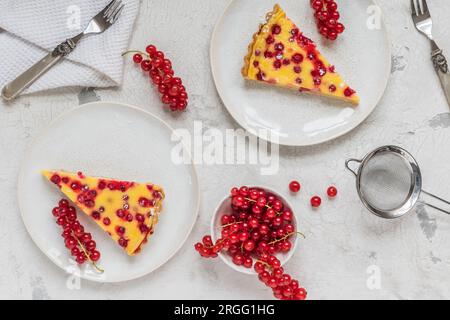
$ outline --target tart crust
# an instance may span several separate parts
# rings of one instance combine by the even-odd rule
[[[284,14],[284,12],[282,12],[281,7],[277,4],[275,4],[273,9],[272,11],[267,13],[266,16],[266,22],[259,25],[258,31],[253,34],[252,40],[248,47],[248,52],[246,56],[244,58],[244,65],[241,71],[242,75],[246,78],[247,78],[250,65],[250,62],[253,55],[255,45],[262,30],[265,26],[269,24],[271,19],[278,14]]]

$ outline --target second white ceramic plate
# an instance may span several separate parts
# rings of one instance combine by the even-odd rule
[[[116,103],[100,102],[87,104],[64,114],[53,122],[35,141],[26,157],[21,169],[18,185],[19,204],[23,220],[28,231],[39,248],[56,264],[71,274],[76,274],[86,279],[101,282],[118,282],[138,278],[154,270],[169,260],[181,247],[187,238],[196,220],[199,206],[199,189],[197,177],[193,164],[188,160],[183,164],[176,164],[172,158],[172,151],[178,144],[171,128],[161,120],[149,113],[134,107]],[[87,263],[80,268],[71,258],[61,236],[61,230],[51,213],[52,209],[63,196],[57,188],[42,177],[40,171],[44,169],[63,169],[74,172],[81,171],[88,175],[108,177],[117,179],[141,182],[150,182],[163,186],[166,196],[159,222],[154,234],[138,256],[130,257],[104,232],[86,215],[79,213],[79,220],[93,236],[102,255],[99,265],[106,271],[100,275]]]
[[[282,145],[301,146],[318,144],[338,137],[353,129],[365,120],[378,104],[387,86],[391,65],[390,45],[384,23],[381,18],[379,8],[370,0],[348,1],[339,1],[339,8],[342,21],[346,27],[345,33],[335,42],[324,41],[318,33],[309,0],[281,0],[277,1],[290,17],[306,35],[316,42],[319,49],[337,69],[341,73],[348,84],[357,90],[361,98],[361,104],[355,108],[345,103],[289,90],[245,81],[240,74],[244,59],[253,35],[257,31],[258,25],[264,21],[266,13],[270,11],[276,2],[272,0],[233,0],[217,24],[211,41],[211,64],[215,84],[225,106],[238,123],[248,131],[260,137]],[[270,129],[270,138],[263,135]]]

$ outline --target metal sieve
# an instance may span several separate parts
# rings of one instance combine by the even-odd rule
[[[400,147],[394,146],[383,146],[366,155],[362,160],[350,159],[346,161],[346,168],[352,172],[356,178],[356,186],[359,197],[367,209],[377,216],[388,219],[398,218],[409,212],[419,203],[430,207],[450,215],[448,210],[443,209],[442,205],[450,205],[450,202],[428,192],[422,190],[422,178],[420,169],[417,162],[410,153]],[[355,170],[349,166],[353,163],[358,163],[359,167]],[[439,204],[432,204],[431,201],[437,201]]]

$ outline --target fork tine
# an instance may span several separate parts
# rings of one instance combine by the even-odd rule
[[[108,21],[112,24],[115,23],[118,18],[120,15],[125,5],[123,4],[116,10],[115,11],[110,19],[110,21]]]
[[[422,2],[421,0],[418,0],[417,7],[417,9],[419,13],[419,15],[423,15]]]
[[[100,12],[103,15],[107,14],[106,13],[110,8],[115,1],[118,1],[116,0],[112,0],[111,2],[106,5],[104,9]]]
[[[105,12],[104,11],[103,17],[107,18],[111,17],[111,16],[114,12],[118,6],[122,2],[119,0],[113,0],[111,4],[110,4]]]
[[[429,15],[430,12],[429,11],[428,7],[427,2],[426,0],[422,0],[422,6],[423,14]]]
[[[120,0],[118,0],[111,9],[108,13],[106,17],[105,16],[107,22],[113,23],[110,21],[112,21],[114,16],[120,8],[120,6],[122,3],[122,1]]]
[[[418,16],[418,15],[415,4],[415,0],[411,0],[411,5],[412,15]]]

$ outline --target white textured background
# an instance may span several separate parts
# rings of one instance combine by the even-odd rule
[[[254,278],[236,273],[219,261],[201,260],[192,249],[192,244],[208,231],[211,214],[217,203],[233,185],[250,184],[269,185],[287,194],[287,184],[292,178],[299,177],[304,186],[302,194],[292,198],[300,224],[300,230],[307,236],[286,268],[307,288],[311,299],[377,299],[450,298],[450,217],[421,208],[401,220],[387,221],[376,218],[363,209],[355,192],[353,176],[343,170],[343,164],[346,157],[360,156],[382,144],[396,144],[406,147],[416,156],[422,168],[425,186],[431,191],[450,198],[450,112],[429,59],[430,50],[427,41],[414,30],[409,13],[409,0],[378,0],[385,14],[392,42],[393,60],[392,76],[386,93],[378,108],[363,125],[348,135],[330,143],[310,148],[281,148],[280,173],[273,177],[261,177],[257,166],[199,166],[202,200],[198,222],[184,247],[172,260],[157,271],[139,280],[115,285],[105,285],[82,282],[80,290],[69,290],[66,286],[67,276],[40,252],[28,236],[20,218],[16,198],[16,181],[20,163],[32,138],[56,116],[83,103],[96,100],[112,100],[137,105],[162,117],[174,127],[192,129],[194,119],[202,119],[206,128],[238,128],[221,103],[216,93],[209,68],[209,42],[213,27],[228,2],[219,0],[182,0],[143,1],[130,48],[143,48],[150,42],[154,42],[172,59],[176,71],[185,81],[191,97],[189,111],[175,118],[159,108],[159,97],[130,62],[125,66],[125,83],[122,88],[111,90],[71,89],[22,97],[11,106],[0,101],[0,253],[0,298],[42,299],[99,298],[173,298],[186,299],[227,298],[269,299],[272,294]],[[437,41],[450,56],[450,2],[443,0],[430,0]],[[339,187],[340,195],[334,202],[326,201],[319,211],[313,212],[307,204],[312,193],[322,193],[331,182]],[[369,290],[366,285],[367,267],[377,265],[381,271],[381,290]]]

